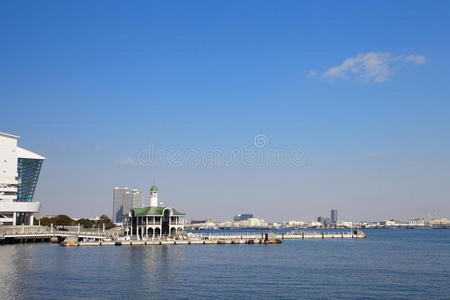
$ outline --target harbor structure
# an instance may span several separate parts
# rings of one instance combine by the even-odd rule
[[[18,141],[21,137],[0,132],[0,225],[32,225],[34,220],[34,215],[39,212],[40,206],[40,202],[33,202],[33,198],[37,184],[44,157],[28,150],[17,146]]]
[[[133,239],[142,240],[167,238],[168,237],[175,237],[179,233],[184,230],[184,224],[187,215],[172,208],[164,205],[158,201],[158,189],[154,184],[150,189],[150,204],[148,207],[138,208],[132,208],[123,218],[123,225],[125,230],[125,234],[128,238]]]
[[[123,215],[130,211],[131,209],[136,208],[143,208],[143,193],[137,189],[130,189],[126,187],[122,188],[116,186],[113,191],[113,215],[112,219],[114,223],[123,223]]]

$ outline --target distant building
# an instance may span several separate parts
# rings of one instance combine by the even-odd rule
[[[191,219],[190,224],[202,224],[213,223],[212,219],[206,219],[204,220],[192,220]]]
[[[385,221],[381,221],[380,224],[380,225],[385,226],[393,226],[397,225],[397,222],[394,220],[383,220]]]
[[[248,219],[253,218],[253,214],[248,214],[248,213],[246,214],[239,214],[235,216],[234,216],[233,220],[236,222],[248,220]]]
[[[115,187],[113,191],[113,217],[112,219],[114,223],[121,223],[123,220],[123,215],[127,212],[134,208],[143,208],[143,196],[142,192],[136,189],[128,189],[127,187],[123,188]]]
[[[173,237],[184,229],[184,225],[186,214],[180,212],[173,208],[163,206],[161,202],[158,201],[158,190],[156,186],[152,186],[150,190],[150,206],[141,208],[133,208],[126,212],[126,215],[123,216],[123,222],[126,235],[131,238],[140,240],[151,239],[157,239],[170,236]]]
[[[430,221],[430,225],[434,228],[450,228],[450,220],[449,220],[446,218],[442,218],[440,219],[434,219]]]
[[[346,227],[349,228],[353,227],[353,222],[345,221],[344,222],[340,222],[340,226]]]
[[[325,218],[323,221],[323,225],[327,227],[332,225],[333,224],[331,219],[329,218]]]
[[[303,226],[304,224],[304,222],[302,221],[295,221],[291,220],[286,223],[286,227],[292,227]]]
[[[130,199],[129,201],[132,205],[131,204],[131,208],[142,208],[143,206],[143,193],[140,191],[136,189],[132,189],[130,195]],[[125,207],[124,208],[125,210]]]
[[[319,216],[317,219],[317,222],[321,223],[323,226],[325,218],[323,216]]]
[[[439,219],[432,219],[430,222],[431,225],[450,225],[450,220],[449,220],[446,218],[443,218]]]
[[[315,228],[316,227],[320,227],[324,225],[322,222],[315,222],[314,221],[310,222],[308,225],[307,223],[307,227]]]
[[[332,209],[331,212],[331,222],[334,226],[335,225],[338,223],[338,210],[336,209]]]
[[[0,132],[0,225],[33,225],[34,215],[39,212],[40,207],[40,203],[32,201],[43,161],[45,158],[35,153],[17,146],[17,142],[20,137]]]
[[[411,219],[407,221],[407,225],[414,226],[425,226],[425,219],[423,218],[414,218],[416,219]]]
[[[266,227],[267,225],[267,224],[264,219],[252,218],[246,218],[248,219],[233,222],[233,227],[244,228],[257,228]]]

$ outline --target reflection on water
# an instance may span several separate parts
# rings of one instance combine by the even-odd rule
[[[68,248],[52,244],[21,244],[0,246],[0,299],[79,299],[162,298],[166,297],[181,298],[272,298],[277,296],[283,298],[332,298],[351,299],[370,298],[374,299],[385,298],[403,299],[448,298],[450,294],[450,255],[450,230],[368,230],[369,239],[363,240],[332,240],[286,241],[280,245],[233,245],[85,247]]]

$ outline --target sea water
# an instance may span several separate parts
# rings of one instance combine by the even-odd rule
[[[202,298],[237,299],[241,298],[262,299],[450,299],[450,230],[365,229],[368,239],[285,240],[280,245],[205,245],[62,247],[56,244],[37,243],[0,245],[0,299],[153,299],[166,298],[189,299]]]

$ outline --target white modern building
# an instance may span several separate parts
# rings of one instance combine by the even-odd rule
[[[253,217],[247,219],[231,223],[233,224],[233,227],[250,228],[257,228],[266,227],[267,225],[267,224],[264,219],[254,218]]]
[[[136,208],[143,208],[143,193],[136,189],[130,189],[126,187],[123,188],[115,187],[113,191],[113,214],[112,221],[115,223],[122,223],[123,219],[123,215],[127,214],[131,209]]]
[[[0,225],[33,225],[34,215],[39,212],[40,207],[40,203],[32,201],[43,161],[45,158],[37,154],[16,145],[20,137],[13,135],[0,132]]]

